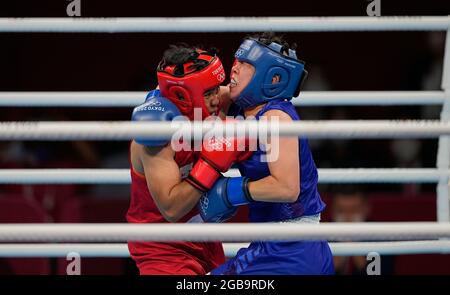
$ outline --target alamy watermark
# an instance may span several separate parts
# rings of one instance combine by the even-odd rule
[[[381,16],[381,0],[367,0],[371,2],[367,5],[366,11],[367,15],[371,17],[376,16],[378,17]]]
[[[245,118],[241,116],[233,117],[228,117],[224,120],[216,116],[210,116],[202,121],[202,113],[201,109],[194,109],[194,120],[192,121],[184,116],[177,116],[171,121],[171,126],[177,127],[181,121],[185,127],[177,130],[173,135],[171,139],[171,147],[175,152],[184,151],[199,151],[203,150],[212,151],[257,151],[258,149],[262,152],[260,161],[265,162],[273,162],[277,160],[279,156],[279,117],[262,117],[258,120],[254,117],[249,117]],[[244,122],[249,123],[243,128],[238,128],[235,123],[242,123]],[[203,134],[202,129],[206,124],[211,128]],[[193,127],[193,132],[190,131]],[[258,121],[260,124],[256,125]]]
[[[79,253],[75,252],[69,252],[66,257],[66,259],[68,262],[66,269],[66,274],[69,275],[81,275],[81,257]]]
[[[380,275],[381,273],[381,258],[379,253],[375,252],[369,252],[366,257],[366,260],[369,261],[368,266],[367,264],[366,271],[367,275]]]
[[[249,116],[245,118],[241,116],[234,117],[230,116],[224,120],[217,116],[210,116],[203,118],[203,113],[201,108],[194,108],[193,120],[185,116],[177,116],[171,119],[171,127],[176,130],[172,136],[170,141],[172,149],[176,152],[185,151],[237,151],[241,152],[252,151],[261,151],[260,161],[265,162],[273,162],[277,160],[279,156],[279,137],[280,121],[278,117],[274,116],[269,117],[261,116],[258,121],[255,117]],[[151,100],[142,105],[135,108],[134,112],[158,111],[165,112],[165,108],[160,102]],[[247,123],[239,126],[235,123],[243,123]]]
[[[81,0],[66,0],[69,1],[69,2],[66,8],[66,10],[67,16],[72,17],[79,16],[77,17],[81,16]]]

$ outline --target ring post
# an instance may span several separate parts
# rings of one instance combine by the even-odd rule
[[[439,136],[437,159],[437,168],[442,172],[437,187],[437,220],[440,222],[450,222],[450,209],[449,186],[449,176],[443,172],[450,168],[450,136]],[[441,86],[445,93],[445,98],[441,113],[441,121],[446,122],[450,121],[450,25],[447,30],[446,39],[442,82]],[[450,15],[449,17],[449,26],[450,24]]]

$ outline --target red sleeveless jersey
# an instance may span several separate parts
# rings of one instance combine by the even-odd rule
[[[204,243],[200,242],[128,242],[128,248],[139,269],[141,274],[205,274],[224,262],[225,258],[221,242]],[[131,197],[129,209],[127,213],[127,221],[130,223],[168,223],[159,211],[147,187],[145,176],[131,168]],[[194,152],[185,151],[175,152],[175,160],[180,169],[182,178],[186,177],[190,171],[195,160]],[[196,207],[178,222],[187,222],[193,217],[198,214]]]

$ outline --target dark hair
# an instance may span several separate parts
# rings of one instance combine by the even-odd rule
[[[215,55],[217,50],[214,48],[207,50],[202,49],[201,46],[189,46],[184,43],[180,43],[175,45],[170,45],[168,49],[164,51],[162,61],[159,67],[163,68],[172,65],[176,65],[174,72],[175,75],[184,75],[184,69],[183,65],[189,62],[194,63],[188,69],[193,71],[200,70],[206,67],[209,63],[205,60],[197,58],[201,54],[196,50],[200,49],[203,50],[209,54]]]
[[[287,55],[289,54],[289,49],[296,50],[297,48],[297,44],[293,42],[290,46],[289,44],[285,39],[283,35],[277,35],[273,32],[262,32],[264,33],[259,33],[251,35],[249,37],[257,40],[262,43],[266,45],[270,45],[272,43],[277,43],[281,45],[282,45],[281,51],[280,53]]]

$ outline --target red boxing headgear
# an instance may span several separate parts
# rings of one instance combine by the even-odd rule
[[[159,65],[157,71],[158,84],[162,95],[172,101],[179,109],[182,114],[193,120],[194,108],[202,108],[202,120],[211,115],[210,114],[204,102],[204,93],[208,90],[212,89],[220,85],[225,79],[225,74],[223,66],[219,58],[215,55],[205,51],[197,50],[198,56],[195,58],[208,62],[207,66],[199,70],[192,67],[195,63],[191,60],[184,64],[180,65],[165,65],[163,60]],[[184,70],[182,75],[174,74],[177,67],[182,66]]]

